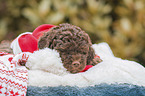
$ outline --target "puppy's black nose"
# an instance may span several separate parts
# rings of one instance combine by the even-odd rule
[[[75,67],[79,67],[80,66],[80,62],[78,61],[74,61],[73,63],[72,61],[72,65]]]

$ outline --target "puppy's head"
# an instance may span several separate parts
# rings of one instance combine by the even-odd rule
[[[90,46],[92,45],[91,41],[88,35],[88,34],[83,31],[78,27],[70,24],[61,24],[58,26],[54,27],[48,32],[41,37],[38,44],[39,48],[42,49],[46,47],[53,49],[56,49],[59,53],[65,68],[70,72],[73,73],[77,73],[81,71],[86,67],[87,59],[88,54]]]

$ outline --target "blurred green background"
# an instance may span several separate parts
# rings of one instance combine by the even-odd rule
[[[30,31],[32,31],[38,26],[45,23],[59,25],[57,24],[64,23],[70,23],[79,26],[89,34],[91,38],[93,43],[107,42],[110,46],[115,56],[125,59],[133,60],[138,62],[145,66],[145,0],[0,0],[0,41],[5,40],[13,40],[19,34],[23,32]]]

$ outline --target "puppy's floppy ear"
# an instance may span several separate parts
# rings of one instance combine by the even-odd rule
[[[38,48],[41,49],[45,48],[46,44],[47,44],[47,40],[44,35],[45,35],[45,34],[41,37],[40,38],[38,44]]]
[[[45,46],[47,42],[46,39],[43,38],[39,40],[38,47],[39,49],[43,49]]]
[[[87,60],[87,65],[93,65],[94,66],[103,61],[102,59],[99,59],[101,58],[97,55],[95,53],[94,49],[91,47],[89,47],[89,50]]]
[[[92,62],[95,56],[95,52],[93,48],[90,46],[89,49],[87,60],[87,65],[94,65],[93,62]]]

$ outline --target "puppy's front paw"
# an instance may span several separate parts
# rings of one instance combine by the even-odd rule
[[[92,64],[90,65],[94,65],[93,66],[103,61],[100,57],[101,56],[96,55],[95,56],[92,62],[91,61]]]

